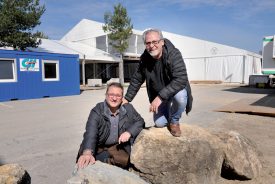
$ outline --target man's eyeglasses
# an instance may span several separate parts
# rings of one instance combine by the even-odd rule
[[[155,47],[158,43],[159,45],[159,43],[161,40],[162,39],[159,40],[155,41],[157,40],[149,42],[145,42],[146,47],[147,46],[151,46],[152,43]]]
[[[118,98],[122,98],[122,95],[119,94],[107,93],[107,96],[110,98],[114,98],[114,97]]]

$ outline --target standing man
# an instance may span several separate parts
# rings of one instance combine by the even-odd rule
[[[123,86],[119,83],[110,83],[107,88],[106,93],[106,98],[104,102],[99,103],[91,110],[86,126],[86,130],[83,136],[83,140],[77,157],[77,164],[78,168],[83,168],[90,164],[94,164],[97,159],[103,162],[118,166],[122,168],[128,168],[130,152],[131,152],[131,146],[137,136],[145,126],[145,123],[143,119],[136,111],[132,105],[130,104],[121,105],[123,96]]]
[[[144,82],[145,80],[150,104],[149,110],[154,113],[153,116],[156,127],[162,127],[167,126],[172,135],[176,137],[180,137],[181,133],[179,121],[183,112],[186,111],[187,115],[191,111],[193,98],[191,94],[191,90],[184,61],[180,52],[168,39],[164,39],[161,31],[157,29],[148,29],[143,34],[143,40],[146,48],[144,52],[141,56],[138,68],[132,78],[126,94],[123,100],[123,103],[131,102]]]

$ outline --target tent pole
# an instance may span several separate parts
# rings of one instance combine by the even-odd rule
[[[82,61],[82,82],[83,86],[87,85],[85,83],[86,78],[85,80],[85,56],[84,54],[84,59]]]
[[[206,78],[207,73],[207,69],[206,66],[207,68],[206,61],[206,57],[204,57],[204,80],[206,80],[207,76]]]
[[[245,63],[246,57],[247,56],[243,55],[243,67],[242,80],[242,84],[246,83],[244,82],[245,74]]]

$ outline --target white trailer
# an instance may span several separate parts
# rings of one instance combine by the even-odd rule
[[[275,45],[274,38],[275,36],[268,36],[263,39],[263,58],[262,73],[265,74],[271,75],[275,75]]]
[[[275,40],[275,35],[273,36],[268,36],[264,37],[263,42],[263,49],[262,54],[263,58],[262,63],[262,75],[251,75],[249,79],[249,84],[251,85],[255,85],[258,87],[275,87],[275,43],[274,38]]]

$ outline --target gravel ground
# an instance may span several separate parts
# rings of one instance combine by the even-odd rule
[[[89,111],[94,105],[104,99],[105,89],[98,90],[87,90],[82,92],[81,95],[51,98],[3,102],[0,103],[0,164],[11,163],[18,163],[28,170],[34,184],[48,184],[53,183],[60,184],[65,183],[71,176],[75,162],[75,158],[81,141]],[[258,89],[235,85],[216,84],[212,85],[193,84],[192,87],[194,99],[193,110],[188,116],[184,115],[180,122],[196,125],[213,130],[235,130],[249,138],[256,143],[264,158],[264,167],[262,175],[257,181],[260,183],[275,183],[275,119],[271,117],[232,113],[215,112],[214,110],[220,107],[237,101],[243,98],[252,97],[262,98],[269,94],[274,94],[275,89]],[[145,88],[141,88],[138,94],[132,103],[144,118],[147,126],[153,126],[152,115],[149,111],[149,104]],[[233,180],[229,183],[236,183]]]

